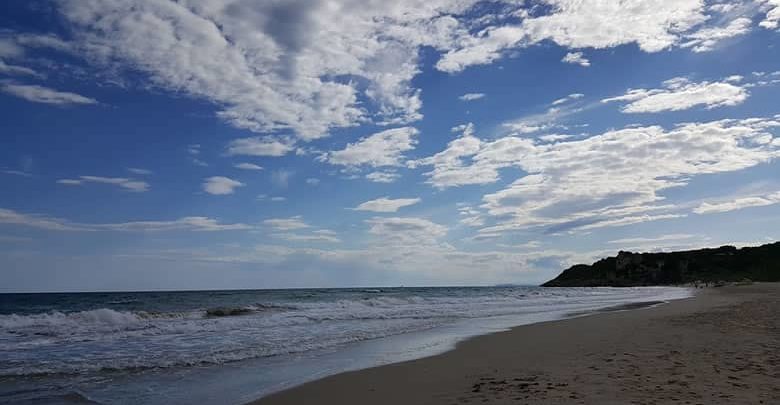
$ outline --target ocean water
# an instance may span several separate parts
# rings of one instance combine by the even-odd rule
[[[562,318],[632,303],[672,300],[691,296],[688,289],[665,287],[619,288],[456,287],[450,288],[318,289],[113,293],[0,294],[0,403],[85,403],[183,403],[202,402],[241,403],[265,394],[329,374],[435,354],[452,348],[458,340],[523,324]]]

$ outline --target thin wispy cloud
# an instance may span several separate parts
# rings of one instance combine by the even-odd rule
[[[73,186],[82,186],[91,183],[114,185],[129,191],[136,192],[144,192],[149,191],[150,186],[147,182],[128,178],[118,177],[88,176],[79,176],[78,178],[72,179],[63,179],[57,180],[58,184]]]
[[[98,104],[97,100],[74,93],[70,92],[61,91],[37,85],[21,84],[10,82],[0,84],[0,91],[23,99],[30,102],[57,105],[63,106],[70,105],[83,105]]]
[[[364,202],[355,207],[354,210],[360,211],[383,212],[387,213],[392,212],[397,212],[399,209],[419,203],[422,199],[418,198],[407,198],[391,199],[386,197],[383,197]]]

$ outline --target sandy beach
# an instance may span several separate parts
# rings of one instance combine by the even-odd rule
[[[558,321],[523,326],[504,332],[477,337],[461,343],[455,350],[437,356],[332,376],[260,399],[253,404],[406,404],[516,403],[639,404],[698,404],[721,403],[780,404],[780,293],[780,284],[754,284],[698,290],[696,297],[648,308],[610,312]]]

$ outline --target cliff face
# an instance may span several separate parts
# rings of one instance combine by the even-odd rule
[[[754,281],[780,281],[780,242],[756,247],[747,247],[739,249],[732,246],[725,246],[717,248],[665,253],[643,253],[619,252],[617,256],[603,259],[591,265],[580,264],[571,267],[552,280],[542,285],[547,287],[604,286],[635,286],[664,285],[699,282],[740,281],[746,279]]]

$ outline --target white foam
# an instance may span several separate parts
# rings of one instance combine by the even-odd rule
[[[78,373],[91,370],[107,369],[154,368],[230,362],[244,359],[328,348],[352,342],[422,330],[450,323],[460,319],[535,314],[551,312],[592,310],[625,303],[682,298],[690,294],[689,290],[667,288],[583,289],[504,289],[481,295],[461,293],[407,296],[402,294],[374,293],[368,297],[325,301],[264,303],[246,307],[236,316],[209,317],[205,309],[186,312],[159,313],[118,311],[106,308],[70,313],[55,312],[27,315],[0,315],[0,356],[5,360],[0,366],[0,375],[20,375],[44,373]]]

